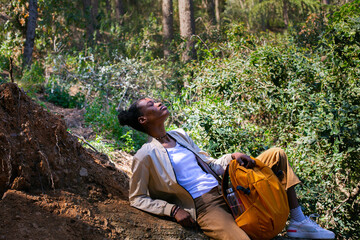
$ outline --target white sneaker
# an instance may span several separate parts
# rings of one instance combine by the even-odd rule
[[[335,234],[331,231],[322,228],[315,222],[308,217],[306,215],[306,219],[300,222],[299,222],[292,220],[290,222],[287,230],[287,234],[289,237],[298,238],[320,239],[333,239],[335,238]]]

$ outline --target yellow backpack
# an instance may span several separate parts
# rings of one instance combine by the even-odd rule
[[[235,219],[237,225],[249,235],[252,240],[260,239],[261,240],[271,239],[281,232],[285,226],[289,213],[289,209],[287,195],[284,188],[280,183],[277,177],[271,169],[259,160],[253,158],[257,165],[252,169],[248,169],[238,164],[236,160],[232,160],[229,164],[224,174],[222,182],[222,189],[224,198],[228,205],[229,205],[226,195],[227,194],[226,190],[230,187],[234,190],[235,194],[241,201],[245,210],[240,216]],[[231,186],[228,186],[229,178],[231,182]]]

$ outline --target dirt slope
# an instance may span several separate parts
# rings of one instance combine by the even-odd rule
[[[166,218],[162,219],[140,211],[130,207],[127,200],[128,192],[128,176],[105,156],[91,152],[83,148],[76,138],[67,132],[67,127],[62,118],[46,111],[32,100],[14,84],[7,83],[0,86],[0,198],[0,239],[207,239],[198,230],[187,230]]]

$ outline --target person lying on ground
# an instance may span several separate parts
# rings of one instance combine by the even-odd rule
[[[167,107],[161,103],[149,98],[142,98],[132,104],[128,110],[121,111],[118,116],[119,123],[133,128],[149,135],[149,141],[142,146],[133,157],[132,170],[133,174],[130,180],[129,198],[131,206],[154,214],[173,217],[178,223],[185,227],[194,227],[198,225],[206,235],[214,239],[250,239],[244,231],[238,227],[219,190],[219,177],[223,174],[226,167],[232,159],[236,159],[238,163],[248,168],[254,168],[255,161],[245,154],[237,152],[225,155],[218,159],[214,159],[196,145],[183,129],[166,132],[165,127],[165,122],[169,115]],[[294,187],[301,182],[291,167],[284,151],[279,148],[272,148],[262,153],[256,158],[267,164],[275,173],[280,170],[284,173],[281,183],[286,190],[290,209],[290,221],[287,234],[291,237],[321,239],[333,239],[335,236],[333,232],[322,228],[308,217],[304,215],[299,205]]]

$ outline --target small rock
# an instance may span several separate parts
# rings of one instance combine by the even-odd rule
[[[31,223],[31,226],[36,229],[40,228],[39,227],[36,223]]]
[[[109,224],[107,219],[105,218],[104,222],[104,226],[107,227],[108,227],[108,223]]]
[[[81,173],[79,173],[81,177],[87,177],[88,176],[88,172],[86,168],[82,167],[81,166],[80,172]]]

